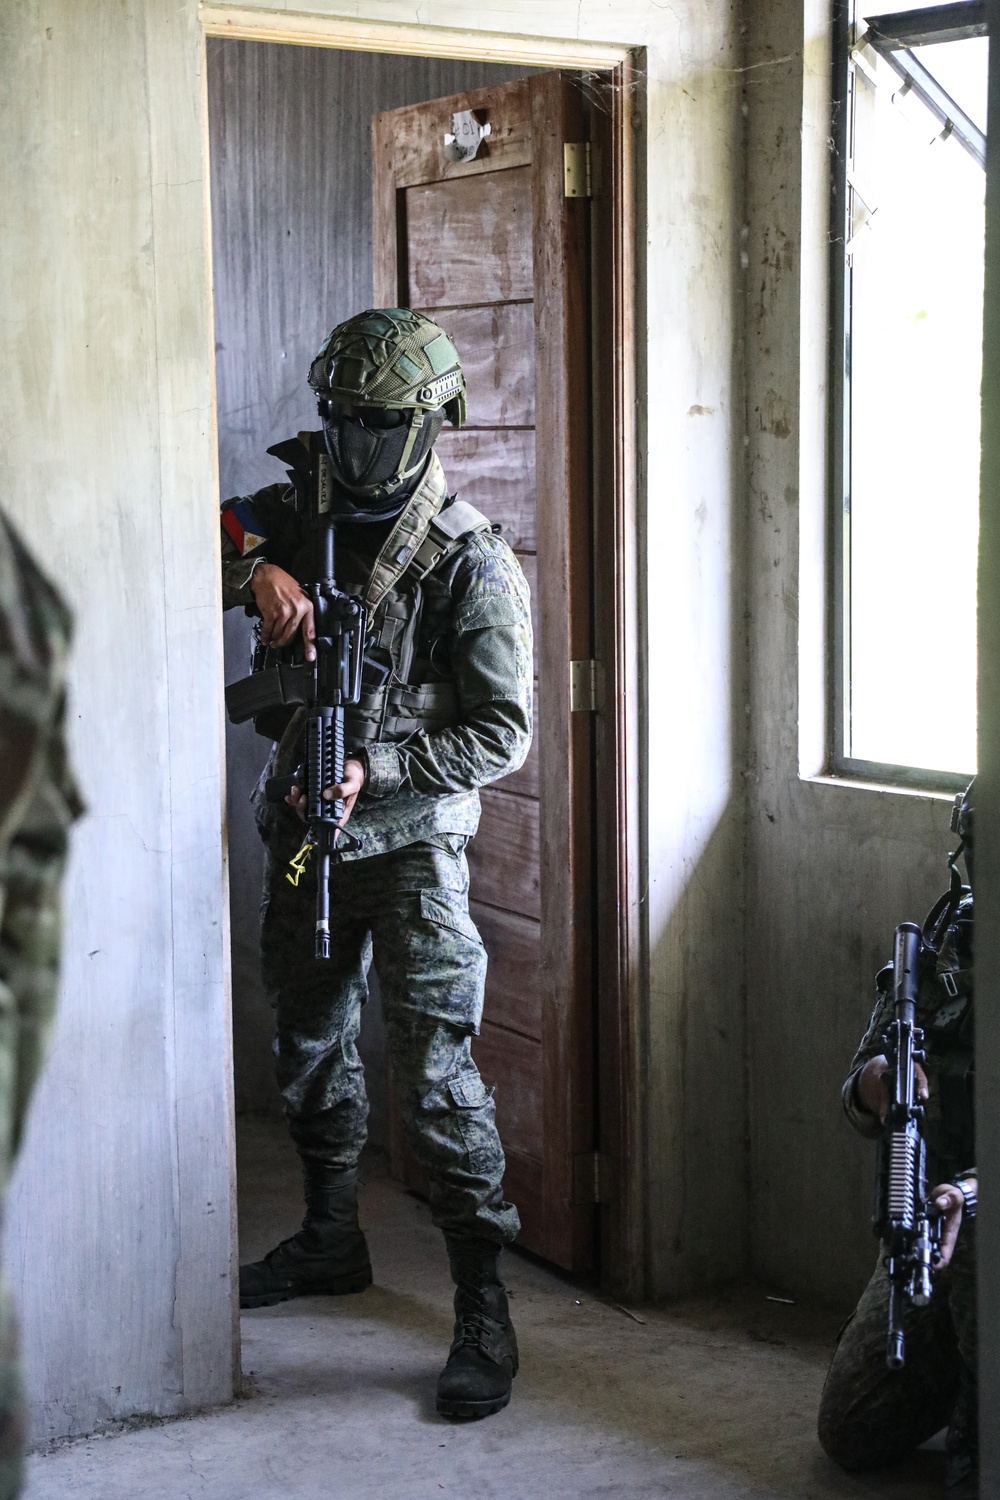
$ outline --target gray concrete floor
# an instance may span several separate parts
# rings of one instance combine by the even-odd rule
[[[485,1422],[452,1426],[434,1414],[434,1385],[450,1339],[450,1289],[442,1244],[424,1205],[388,1180],[375,1162],[368,1169],[362,1215],[372,1246],[376,1285],[359,1297],[308,1299],[242,1315],[244,1399],[211,1413],[75,1443],[30,1460],[26,1500],[328,1500],[440,1500],[440,1496],[496,1500],[590,1500],[599,1497],[681,1497],[685,1500],[770,1500],[884,1496],[897,1500],[936,1500],[941,1490],[941,1453],[921,1453],[904,1469],[866,1479],[843,1476],[825,1459],[813,1435],[816,1406],[835,1331],[834,1319],[768,1301],[760,1287],[658,1308],[634,1308],[635,1317],[515,1253],[504,1267],[523,1357],[510,1408]],[[279,1124],[249,1120],[239,1130],[242,1253],[253,1258],[295,1227],[301,1211],[296,1163]]]

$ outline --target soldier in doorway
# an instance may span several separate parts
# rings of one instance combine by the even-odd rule
[[[940,931],[936,958],[921,984],[916,1023],[924,1030],[925,1065],[916,1064],[918,1091],[925,1104],[928,1180],[937,1184],[930,1196],[941,1219],[941,1242],[931,1303],[923,1308],[905,1305],[906,1363],[900,1371],[886,1368],[889,1281],[882,1259],[841,1337],[820,1399],[819,1438],[827,1453],[846,1470],[865,1470],[896,1462],[946,1426],[948,1500],[974,1500],[978,1495],[976,1240],[977,1183],[974,1117],[973,956],[973,786],[957,801],[952,826],[962,842],[949,861],[953,883],[925,920],[924,936]],[[882,1040],[893,1015],[892,966],[879,973],[875,1009],[843,1088],[844,1106],[851,1123],[864,1135],[877,1139],[889,1105],[888,1065]],[[962,885],[957,863],[963,851],[970,885]]]
[[[71,617],[55,589],[40,571],[4,515],[0,514],[0,975],[0,1191],[6,1190],[22,1135],[29,1099],[42,1064],[57,993],[60,892],[70,825],[82,809],[67,762],[63,733],[65,665]],[[5,1288],[0,1288],[0,1500],[8,1500],[20,1493],[26,1432],[15,1317]]]
[[[450,495],[433,446],[446,416],[457,427],[465,418],[465,383],[456,349],[441,327],[414,311],[389,309],[364,312],[334,329],[309,369],[323,427],[267,450],[287,464],[290,480],[222,506],[224,606],[243,605],[259,615],[260,647],[314,658],[312,606],[302,589],[308,563],[301,515],[318,482],[332,482],[339,587],[363,597],[371,621],[361,701],[347,711],[345,781],[330,794],[342,800],[361,848],[337,853],[331,874],[331,959],[314,959],[314,883],[285,878],[302,840],[300,792],[274,807],[262,796],[264,779],[289,772],[300,761],[302,711],[256,725],[277,740],[254,803],[267,854],[261,933],[263,975],[276,1015],[276,1069],[290,1130],[303,1166],[307,1212],[301,1231],[240,1272],[241,1304],[253,1308],[304,1294],[360,1292],[372,1279],[357,1209],[357,1163],[366,1138],[367,1101],[356,1041],[372,962],[379,978],[391,1062],[408,1142],[429,1175],[432,1215],[444,1234],[455,1284],[455,1338],[436,1393],[439,1412],[456,1418],[489,1415],[507,1405],[519,1356],[498,1267],[500,1252],[519,1230],[518,1214],[502,1193],[504,1162],[492,1102],[469,1051],[482,1016],[486,954],[469,912],[465,846],[479,827],[479,788],[521,766],[530,745],[533,665],[528,589],[512,552],[479,511]]]

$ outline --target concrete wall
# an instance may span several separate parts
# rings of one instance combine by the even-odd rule
[[[829,5],[815,0],[749,0],[744,95],[747,107],[746,367],[747,371],[749,745],[746,926],[752,1265],[757,1274],[794,1294],[848,1307],[871,1272],[876,1254],[869,1227],[873,1153],[840,1117],[839,1086],[871,1011],[874,973],[887,961],[897,921],[921,918],[945,884],[950,799],[840,784],[814,777],[822,757],[825,500],[826,286],[828,262]]]
[[[5,356],[0,364],[0,497],[73,602],[79,620],[71,686],[74,754],[89,812],[77,835],[68,887],[63,996],[49,1068],[41,1084],[6,1216],[4,1259],[22,1314],[36,1438],[89,1430],[131,1412],[169,1413],[225,1399],[232,1391],[233,1323],[230,1272],[234,1242],[227,924],[223,902],[221,669],[210,320],[206,267],[199,36],[194,8],[129,0],[27,0],[0,10],[0,190],[5,206],[0,255]]]
[[[284,477],[284,468],[264,453],[270,444],[316,424],[315,400],[306,383],[307,369],[323,335],[337,323],[372,304],[370,131],[373,113],[523,76],[527,70],[458,60],[396,56],[210,38],[207,47],[220,490],[223,496],[245,493]],[[247,725],[226,727],[236,1111],[280,1111],[272,1065],[273,1016],[260,982],[258,938],[263,853],[247,800],[271,747]],[[363,1011],[360,1049],[365,1063],[370,1104],[369,1140],[386,1144],[384,1033],[377,1001]],[[249,622],[241,610],[226,615],[226,681],[235,680],[247,671]]]

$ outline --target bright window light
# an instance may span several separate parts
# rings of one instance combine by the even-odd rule
[[[967,37],[886,52],[862,43],[853,49],[848,148],[847,390],[845,459],[843,756],[849,761],[970,775],[976,770],[976,563],[978,523],[985,174],[978,158],[986,121],[987,38]],[[867,18],[861,15],[854,34],[862,36]]]

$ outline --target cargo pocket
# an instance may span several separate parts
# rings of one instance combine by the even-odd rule
[[[476,1175],[499,1181],[504,1169],[504,1159],[496,1129],[493,1090],[487,1087],[478,1073],[459,1077],[448,1082],[448,1091],[455,1106],[455,1121],[467,1155],[470,1168]]]
[[[420,913],[423,920],[447,929],[460,935],[479,947],[483,948],[482,940],[468,911],[465,897],[445,888],[433,888],[420,891]]]
[[[482,1017],[487,958],[485,949],[467,909],[464,894],[441,887],[431,887],[419,892],[419,913],[410,924],[406,935],[409,1003],[422,1015],[443,1021],[467,1034],[478,1034]]]

